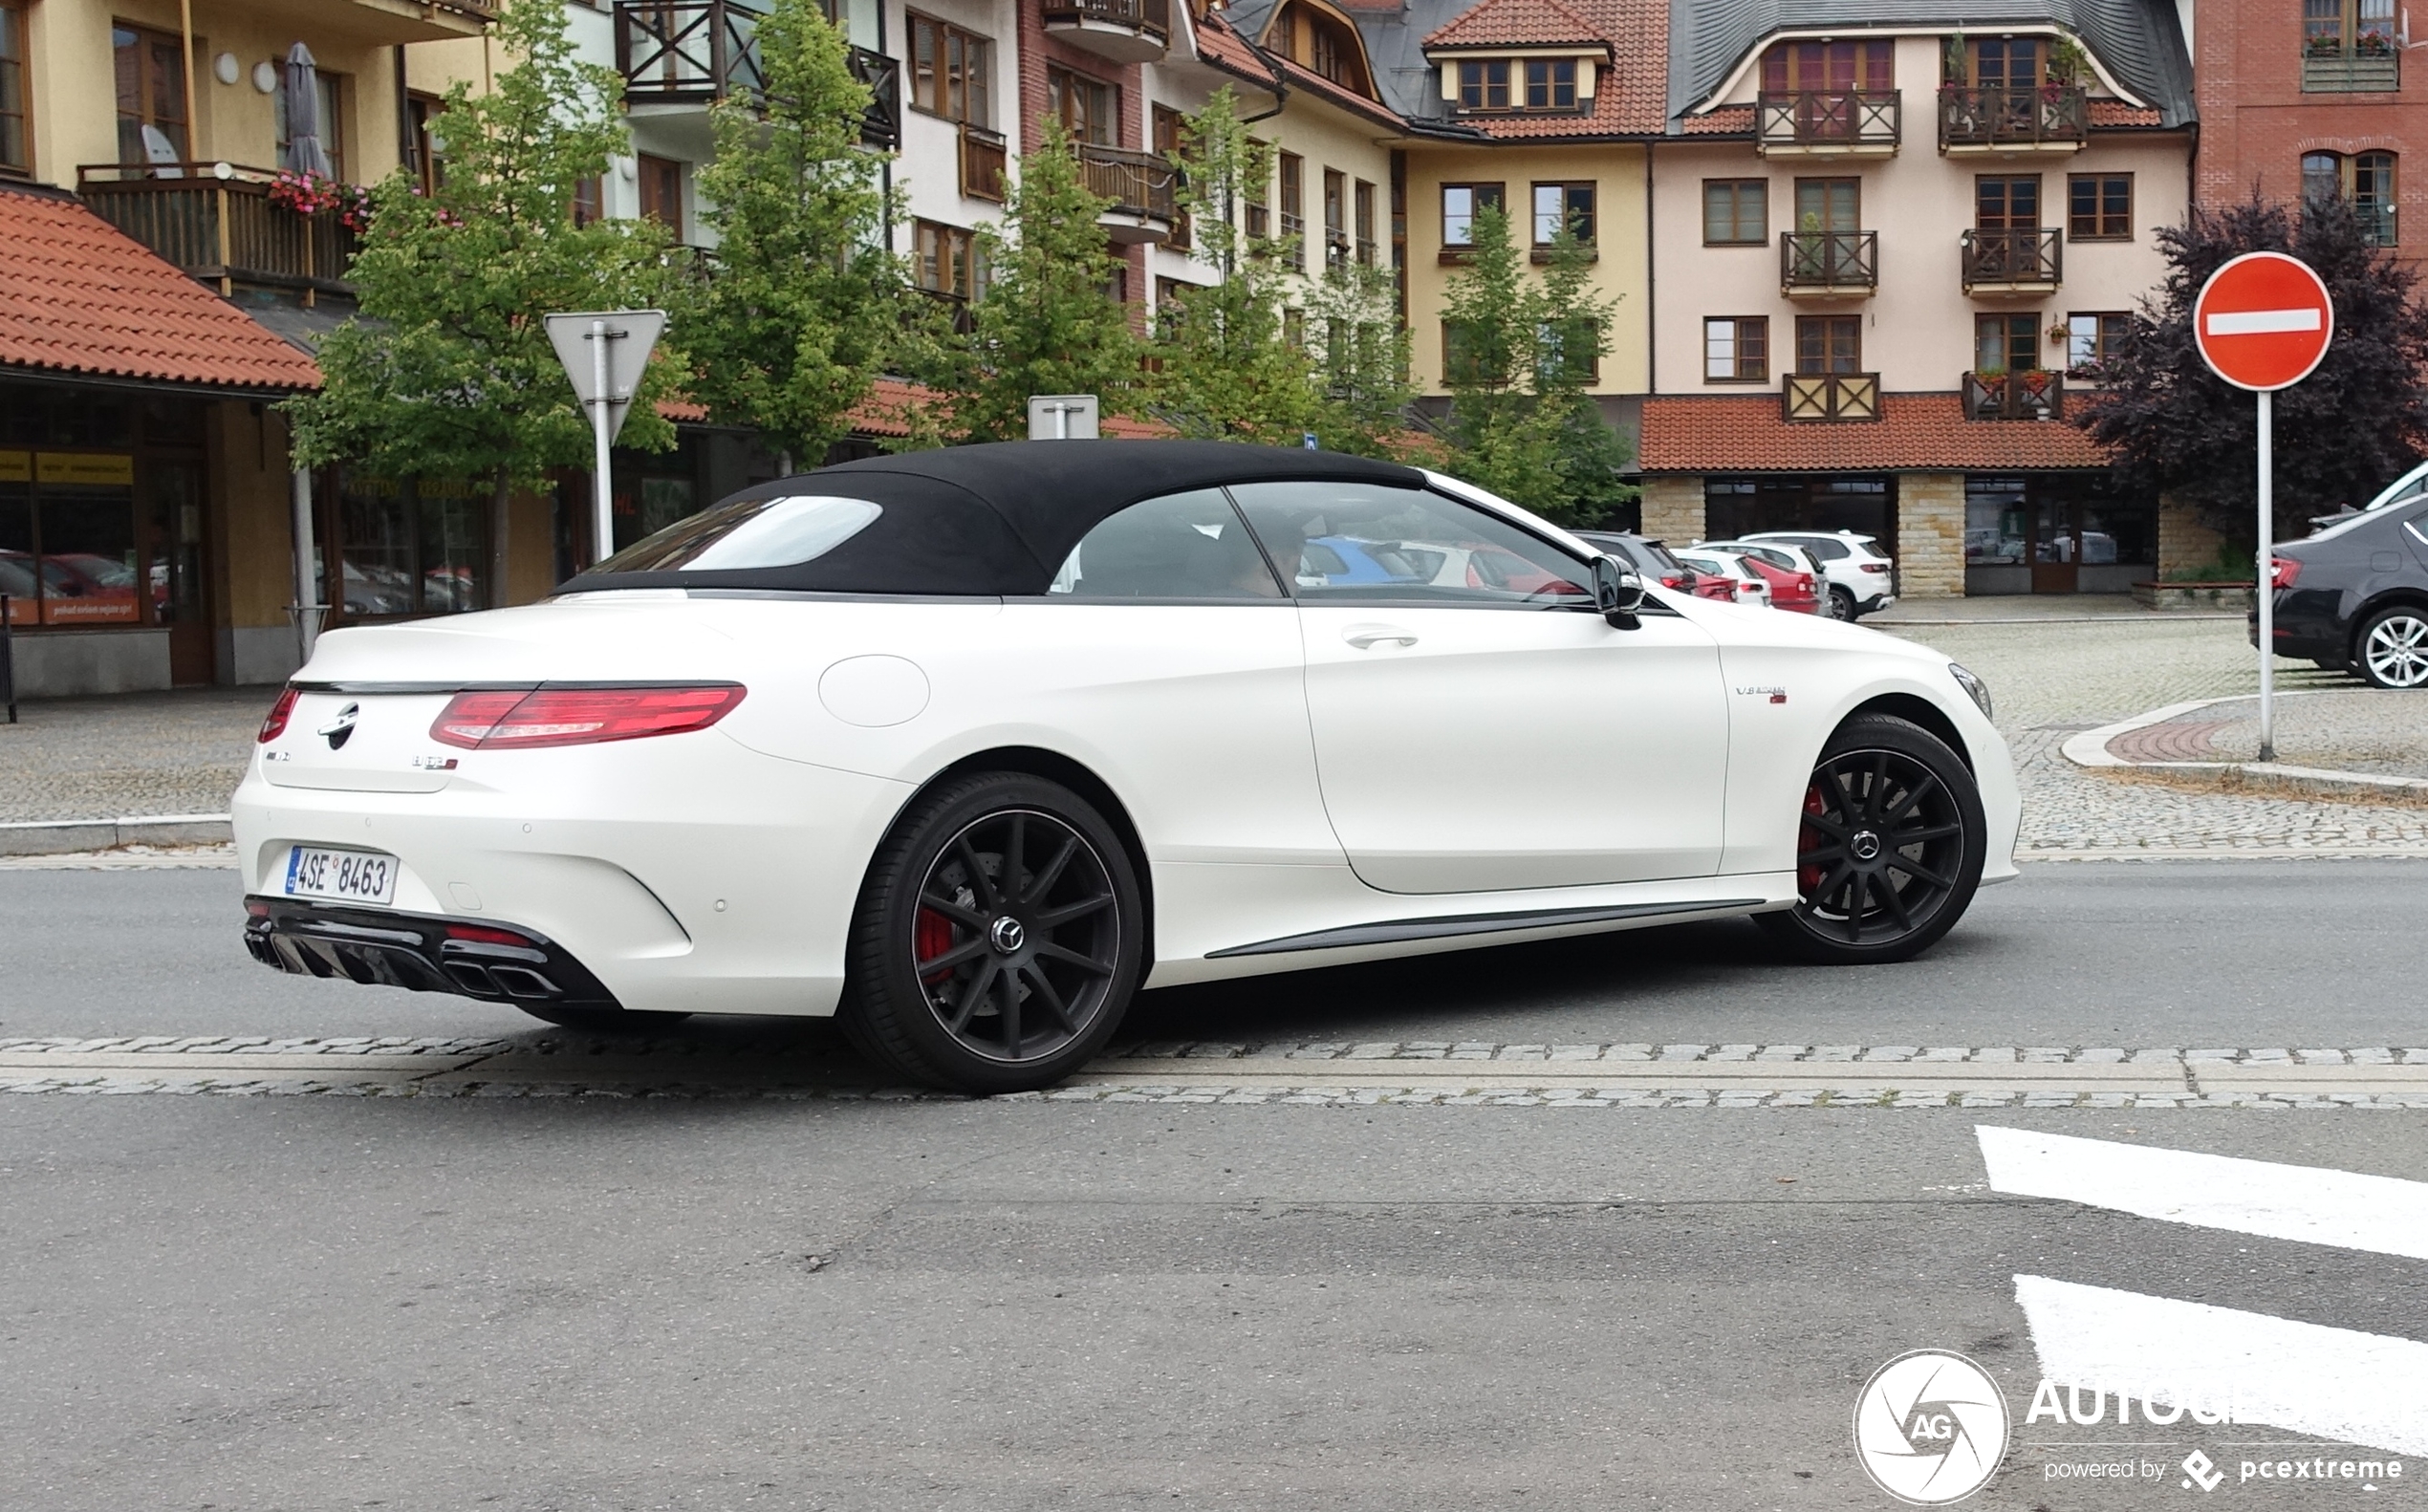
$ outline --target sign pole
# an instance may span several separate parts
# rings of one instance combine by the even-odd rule
[[[594,379],[596,396],[591,403],[595,443],[594,479],[594,537],[593,567],[614,554],[610,446],[609,326],[604,318],[590,321]]]
[[[2263,390],[2257,393],[2257,464],[2258,467],[2257,573],[2255,584],[2259,666],[2259,761],[2273,762],[2276,756],[2272,738],[2273,585],[2272,391]]]

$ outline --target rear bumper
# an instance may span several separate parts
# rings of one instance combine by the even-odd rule
[[[256,895],[246,897],[245,947],[257,961],[290,973],[453,994],[499,1004],[536,1004],[602,1008],[620,1007],[611,993],[570,952],[539,934],[519,927],[511,931],[530,941],[526,947],[449,936],[450,924],[498,933],[492,921],[318,904]]]

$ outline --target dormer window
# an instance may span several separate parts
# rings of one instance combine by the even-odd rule
[[[1572,59],[1529,60],[1526,65],[1527,92],[1526,108],[1537,110],[1563,110],[1575,108],[1577,102],[1576,80],[1576,60]]]
[[[1510,80],[1511,64],[1508,60],[1465,61],[1459,65],[1461,107],[1469,111],[1507,110],[1511,108]]]
[[[1297,0],[1281,8],[1267,34],[1270,46],[1312,73],[1364,97],[1374,97],[1367,65],[1355,28],[1343,14],[1310,0]]]
[[[1467,59],[1444,65],[1444,81],[1463,113],[1478,113],[1528,111],[1572,112],[1592,107],[1593,61],[1582,57],[1556,57]]]

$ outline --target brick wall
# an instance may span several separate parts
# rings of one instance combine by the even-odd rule
[[[1696,475],[1652,475],[1642,480],[1641,529],[1644,535],[1681,546],[1702,537],[1706,527],[1702,477]]]
[[[1965,487],[1962,473],[1904,473],[1897,476],[1897,556],[1899,597],[1910,599],[1962,597],[1965,594],[1964,560]]]

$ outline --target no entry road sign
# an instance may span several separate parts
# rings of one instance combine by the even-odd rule
[[[2262,251],[2236,256],[2217,270],[2205,283],[2195,304],[2195,337],[2204,360],[2224,381],[2246,390],[2270,392],[2290,386],[2310,375],[2325,355],[2333,335],[2333,312],[2326,286],[2309,266],[2287,254]]]

